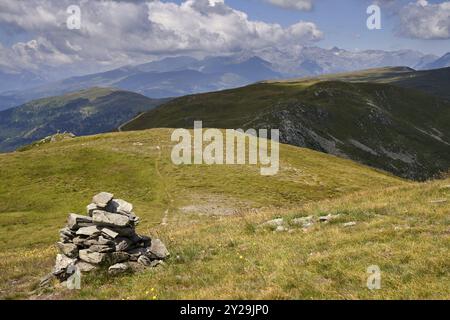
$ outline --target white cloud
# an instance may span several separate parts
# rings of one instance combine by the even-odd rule
[[[448,1],[436,4],[432,4],[425,0],[417,0],[417,2],[408,4],[399,11],[400,24],[398,32],[400,35],[412,38],[425,39],[450,39],[450,1]]]
[[[277,6],[288,9],[302,10],[310,11],[313,7],[313,0],[265,0],[265,1],[274,5]]]
[[[17,43],[9,48],[0,48],[0,52],[7,50],[26,66],[34,65],[43,68],[48,66],[55,67],[69,65],[80,72],[80,68],[94,68],[99,65],[108,68],[126,64],[147,61],[157,56],[190,53],[201,55],[225,53],[243,50],[248,51],[269,47],[309,44],[322,38],[322,33],[314,23],[301,21],[289,27],[283,27],[277,24],[250,20],[246,13],[236,10],[219,0],[187,0],[180,4],[156,1],[123,1],[115,0],[91,1],[81,0],[81,30],[68,30],[66,26],[67,13],[66,8],[74,2],[71,0],[2,0],[0,4],[0,27],[14,34],[20,34],[30,40]]]

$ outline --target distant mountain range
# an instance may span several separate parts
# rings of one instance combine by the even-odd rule
[[[195,120],[203,120],[204,127],[221,128],[280,128],[281,142],[312,149],[351,159],[408,178],[423,180],[447,171],[450,167],[450,101],[448,92],[450,75],[450,68],[417,72],[407,68],[384,68],[351,73],[296,80],[264,82],[237,89],[188,96],[175,99],[139,116],[121,128],[125,130],[137,130],[166,127],[171,128],[191,128]]]
[[[180,57],[170,58],[135,66],[128,66],[101,73],[75,77],[39,86],[28,90],[8,92],[0,94],[0,110],[8,108],[38,98],[60,95],[93,87],[114,87],[139,93],[151,98],[163,98],[201,92],[214,91],[241,86],[258,81],[268,79],[280,79],[282,75],[273,70],[271,64],[257,57],[242,58],[234,57],[211,57],[200,60],[182,56]]]
[[[109,71],[87,75],[74,77],[54,82],[47,82],[32,74],[20,74],[0,73],[0,110],[19,105],[31,100],[51,96],[60,95],[93,87],[114,87],[139,93],[148,97],[155,98],[177,97],[189,94],[215,91],[243,86],[252,83],[263,80],[311,76],[389,66],[407,66],[415,69],[440,68],[449,64],[450,53],[440,58],[433,55],[427,55],[411,50],[388,51],[372,50],[353,52],[337,48],[327,49],[316,47],[303,47],[295,51],[288,52],[271,48],[250,53],[243,53],[232,56],[207,57],[201,60],[185,56],[172,57],[135,66],[127,66]],[[27,90],[16,90],[19,88],[27,88]]]
[[[68,132],[78,135],[87,135],[113,131],[120,125],[142,112],[150,110],[166,100],[154,100],[135,93],[119,90],[104,88],[91,88],[91,89],[60,96],[31,101],[21,106],[0,112],[0,151],[10,151],[58,132]]]
[[[436,69],[441,68],[450,67],[450,52],[448,53],[445,54],[445,55],[438,59],[424,66],[424,69]]]

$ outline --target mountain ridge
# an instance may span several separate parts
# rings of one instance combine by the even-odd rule
[[[161,100],[150,99],[139,94],[111,88],[95,88],[75,92],[64,95],[34,100],[15,108],[5,110],[0,112],[0,151],[11,151],[17,148],[59,132],[70,132],[76,135],[86,135],[110,131],[139,113],[150,109],[167,100]]]
[[[151,111],[144,113],[121,128],[125,131],[164,127],[175,127],[192,128],[194,120],[203,120],[204,127],[244,129],[253,128],[281,128],[281,141],[287,143],[349,158],[374,167],[389,171],[406,178],[422,180],[437,176],[450,168],[450,102],[442,98],[414,88],[402,87],[388,83],[356,82],[344,82],[331,79],[325,81],[312,79],[295,82],[264,82],[236,89],[177,98]],[[401,69],[396,72],[409,72],[409,69]]]
[[[263,80],[311,76],[341,72],[346,72],[370,68],[401,65],[405,64],[410,67],[421,68],[439,57],[411,50],[386,51],[380,50],[350,51],[338,48],[326,49],[318,47],[302,47],[294,51],[285,52],[274,49],[265,49],[253,52],[243,52],[231,55],[207,56],[203,58],[197,58],[186,56],[168,57],[158,60],[141,64],[124,66],[111,70],[79,76],[75,76],[56,81],[36,85],[26,90],[5,91],[0,88],[0,110],[16,106],[31,100],[50,96],[59,95],[96,86],[107,87],[118,87],[122,89],[137,92],[151,98],[165,98],[239,87]],[[192,78],[181,75],[188,70],[196,70]]]

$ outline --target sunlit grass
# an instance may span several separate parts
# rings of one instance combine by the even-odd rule
[[[172,166],[169,156],[171,147],[170,130],[153,130],[81,138],[50,144],[21,153],[1,155],[0,218],[0,298],[36,298],[35,290],[40,278],[51,270],[56,252],[54,244],[69,212],[83,212],[95,192],[106,190],[134,203],[142,222],[138,229],[139,233],[161,238],[172,253],[165,266],[137,274],[113,278],[103,271],[99,275],[83,277],[82,290],[73,292],[61,289],[43,293],[42,298],[107,299],[213,299],[408,298],[448,298],[449,242],[448,203],[431,204],[432,200],[449,198],[449,181],[413,184],[349,161],[300,148],[281,146],[281,173],[273,177],[261,177],[258,169],[250,166]],[[276,217],[283,217],[288,221],[294,217],[316,215],[340,214],[339,218],[328,224],[316,224],[307,231],[292,227],[290,232],[277,233],[258,227],[260,223]],[[216,201],[238,210],[235,216],[215,215],[215,211],[185,213],[180,209],[186,206],[210,205]],[[372,292],[365,287],[367,266],[378,264],[382,271],[382,290]],[[160,222],[168,209],[168,226],[161,226]],[[356,221],[356,227],[344,228],[342,223]],[[162,147],[161,156],[156,146]]]

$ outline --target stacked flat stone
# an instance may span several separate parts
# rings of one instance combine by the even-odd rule
[[[60,240],[57,244],[60,252],[56,258],[56,263],[52,273],[61,281],[64,281],[77,270],[81,272],[90,272],[97,269],[101,266],[108,267],[108,272],[114,275],[132,270],[139,270],[146,267],[155,267],[161,264],[170,255],[165,246],[160,240],[138,235],[135,231],[135,227],[139,223],[139,219],[133,212],[132,204],[120,199],[115,199],[112,193],[103,192],[94,196],[91,204],[87,206],[87,215],[69,214],[67,226],[60,230]]]

